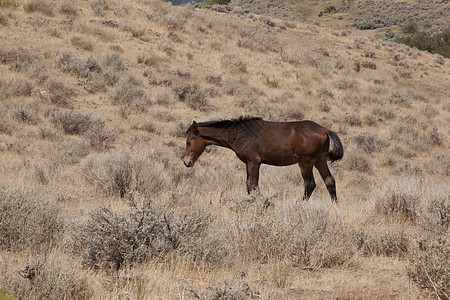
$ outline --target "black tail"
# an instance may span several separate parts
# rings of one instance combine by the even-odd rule
[[[343,146],[338,136],[334,131],[329,130],[328,129],[327,134],[329,141],[328,160],[332,162],[342,159],[344,152]]]

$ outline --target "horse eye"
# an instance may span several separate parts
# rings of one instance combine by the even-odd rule
[[[191,142],[189,140],[187,143],[187,146],[190,146]]]

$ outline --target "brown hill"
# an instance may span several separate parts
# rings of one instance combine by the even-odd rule
[[[156,0],[132,1],[0,1],[0,169],[2,173],[0,199],[0,292],[22,299],[65,298],[211,299],[370,298],[422,298],[448,295],[448,259],[449,209],[448,172],[449,168],[448,139],[450,74],[447,59],[398,44],[366,37],[357,31],[341,31],[298,21],[251,14],[239,7],[217,11],[188,6],[179,8]],[[337,182],[339,204],[331,204],[322,181],[309,202],[300,202],[303,189],[298,167],[261,167],[261,195],[246,196],[244,166],[231,151],[212,147],[192,169],[186,169],[179,158],[184,150],[186,128],[193,122],[237,117],[241,115],[254,115],[270,120],[312,119],[338,133],[345,147],[345,158],[331,167]]]

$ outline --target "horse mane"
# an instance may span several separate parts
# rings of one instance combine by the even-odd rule
[[[221,120],[210,121],[197,123],[198,128],[199,127],[204,127],[223,128],[237,125],[241,125],[250,122],[255,121],[259,121],[264,120],[260,117],[256,117],[252,116],[245,115],[247,116],[241,116],[235,119]],[[188,128],[187,133],[192,129],[192,125]]]

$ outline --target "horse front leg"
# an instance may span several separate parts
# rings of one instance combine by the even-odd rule
[[[260,163],[251,162],[247,162],[246,164],[247,176],[247,182],[246,180],[247,186],[247,190],[248,194],[250,194],[255,191],[259,190],[258,186],[259,176]]]

